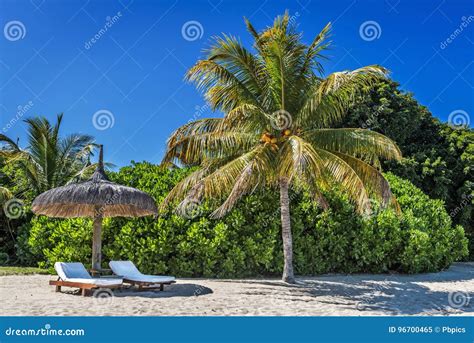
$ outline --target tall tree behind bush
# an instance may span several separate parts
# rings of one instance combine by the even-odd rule
[[[411,93],[404,92],[398,89],[398,84],[393,81],[380,81],[369,95],[359,97],[359,101],[352,109],[343,126],[352,126],[370,128],[387,136],[394,140],[400,148],[404,157],[402,163],[386,163],[385,168],[404,178],[408,179],[432,198],[444,200],[447,209],[455,224],[459,224],[465,227],[467,232],[472,235],[474,230],[474,131],[469,128],[454,128],[434,118],[427,108],[421,105],[416,101]]]
[[[27,147],[21,147],[16,138],[0,134],[0,230],[0,264],[19,262],[14,253],[19,226],[30,220],[31,214],[27,209],[33,198],[45,191],[65,184],[86,175],[93,170],[89,160],[94,146],[92,135],[72,134],[62,136],[60,132],[63,115],[57,115],[57,121],[53,123],[41,116],[29,118],[25,120],[28,137],[28,143]],[[8,200],[7,196],[15,202],[5,205]],[[9,213],[13,208],[15,213]]]
[[[410,183],[388,173],[387,178],[402,207],[403,215],[398,217],[392,209],[376,210],[373,216],[365,219],[357,214],[344,193],[336,189],[325,194],[332,208],[324,212],[318,208],[309,195],[302,192],[289,194],[293,210],[292,223],[294,230],[295,254],[295,268],[297,273],[306,275],[331,272],[384,272],[390,270],[412,273],[441,270],[467,254],[467,245],[462,226],[451,227],[451,219],[443,207],[443,201],[430,199]],[[283,255],[281,249],[280,221],[278,203],[272,201],[277,194],[275,190],[268,189],[243,198],[227,216],[221,219],[209,219],[210,215],[215,208],[215,204],[205,203],[196,210],[195,217],[185,218],[171,212],[155,220],[151,218],[133,219],[107,219],[104,226],[104,256],[105,260],[120,259],[129,259],[134,261],[140,269],[148,273],[171,274],[179,276],[236,277],[263,275],[278,275],[283,265]],[[33,258],[43,267],[51,267],[55,261],[80,261],[86,264],[90,262],[90,242],[92,235],[90,224],[83,219],[57,220],[40,217],[33,220],[30,228],[25,228],[22,243],[26,243],[23,250],[34,254]],[[111,175],[114,181],[144,190],[159,202],[179,180],[190,171],[181,169],[169,170],[147,163],[139,163],[121,169],[119,173]]]

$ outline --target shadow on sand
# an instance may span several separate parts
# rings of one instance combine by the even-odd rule
[[[278,299],[284,302],[299,302],[316,301],[348,308],[357,308],[362,316],[366,310],[380,311],[390,315],[421,315],[425,313],[437,313],[441,316],[454,313],[467,315],[474,312],[474,289],[468,289],[468,284],[462,281],[474,281],[474,264],[469,263],[453,264],[450,269],[439,273],[432,273],[412,275],[388,274],[371,275],[367,274],[345,275],[328,275],[317,277],[299,277],[296,285],[287,284],[278,280],[272,281],[246,280],[241,282],[247,284],[243,293],[246,297],[256,293]],[[432,289],[426,285],[427,283],[459,282],[459,289],[453,292]],[[236,282],[231,280],[222,280],[222,282]]]
[[[146,290],[138,291],[137,288],[126,288],[115,291],[114,294],[115,297],[125,297],[129,296],[138,297],[157,298],[180,297],[196,297],[214,293],[213,292],[212,289],[198,284],[177,282],[179,283],[165,286],[164,291],[154,290]]]
[[[94,291],[89,295],[99,297],[108,297],[108,295],[116,297],[135,297],[158,298],[181,297],[197,297],[213,293],[212,289],[198,284],[178,282],[180,283],[165,286],[164,291],[160,291],[159,288],[154,290],[139,290],[135,287],[127,287],[120,289],[116,289],[112,291],[107,289],[98,289],[95,294]],[[81,296],[81,292],[78,290],[62,291],[66,294]]]

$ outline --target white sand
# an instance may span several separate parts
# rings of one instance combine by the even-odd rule
[[[298,278],[299,285],[291,286],[274,279],[234,280],[199,279],[179,279],[176,284],[166,287],[164,292],[155,291],[139,292],[128,290],[115,291],[112,297],[82,297],[73,289],[63,288],[63,293],[56,293],[48,283],[52,276],[42,275],[20,276],[0,276],[0,315],[45,315],[49,316],[68,315],[84,316],[91,315],[169,315],[173,316],[194,315],[249,315],[253,316],[268,315],[295,315],[299,316],[346,315],[350,316],[375,315],[474,315],[474,263],[456,263],[448,270],[441,273],[413,275],[331,275]]]

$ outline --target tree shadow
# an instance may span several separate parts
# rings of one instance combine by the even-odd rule
[[[433,290],[426,286],[413,282],[397,280],[386,280],[381,283],[379,279],[375,281],[369,278],[365,279],[356,279],[330,283],[324,282],[308,282],[308,286],[304,291],[308,295],[316,299],[321,298],[321,302],[332,303],[326,299],[332,297],[344,299],[344,304],[350,304],[349,306],[353,307],[355,302],[356,309],[362,313],[367,310],[380,311],[392,315],[413,315],[434,314],[446,315],[452,313],[461,313],[465,314],[474,312],[473,300],[465,289],[460,289],[455,292]]]
[[[180,282],[177,284],[165,285],[164,290],[160,291],[159,287],[155,289],[144,290],[140,290],[136,287],[126,287],[112,290],[105,288],[96,289],[89,293],[92,297],[108,297],[108,295],[119,298],[122,297],[134,297],[157,298],[184,297],[197,297],[214,293],[212,289],[198,284]],[[63,290],[62,293],[71,295],[82,296],[81,290],[73,289],[68,290]]]
[[[243,289],[244,296],[252,296],[252,294],[267,296],[281,303],[295,304],[301,302],[316,301],[323,304],[339,306],[343,309],[357,309],[363,316],[365,311],[378,311],[382,314],[393,315],[412,315],[435,314],[441,315],[474,313],[474,283],[468,284],[462,281],[474,281],[474,263],[459,263],[442,272],[411,275],[387,274],[327,275],[316,277],[302,277],[297,279],[297,284],[291,285],[278,280],[246,280],[240,282],[248,284]],[[437,286],[430,283],[459,282],[458,288],[451,291],[442,291],[443,285]],[[228,279],[221,282],[229,282]]]
[[[135,287],[126,288],[120,289],[114,291],[114,297],[135,297],[158,298],[183,297],[197,297],[206,295],[214,293],[212,289],[198,284],[188,283],[180,283],[165,286],[163,291],[160,291],[159,288],[155,290],[139,290]]]

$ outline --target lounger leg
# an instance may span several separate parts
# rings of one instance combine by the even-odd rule
[[[164,284],[160,284],[160,291],[164,291]]]
[[[57,285],[55,288],[56,293],[57,292],[61,292],[61,286]]]
[[[81,290],[82,296],[86,296],[87,294],[87,289],[83,288]]]

